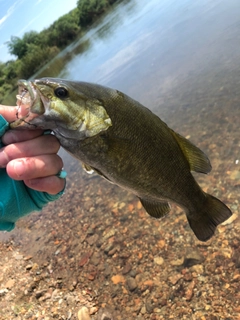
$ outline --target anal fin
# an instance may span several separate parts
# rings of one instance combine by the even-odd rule
[[[140,201],[145,209],[149,215],[156,218],[160,218],[168,214],[170,210],[170,206],[168,202],[165,202],[153,201],[139,198]]]

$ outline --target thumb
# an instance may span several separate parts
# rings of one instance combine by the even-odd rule
[[[17,106],[11,106],[1,105],[0,103],[0,115],[1,115],[9,122],[11,122],[17,119]]]

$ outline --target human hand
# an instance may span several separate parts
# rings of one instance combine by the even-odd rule
[[[65,179],[64,180],[55,175],[62,170],[63,164],[62,159],[57,155],[60,145],[55,136],[51,135],[43,135],[43,130],[26,130],[22,131],[16,130],[9,130],[2,136],[2,141],[6,146],[0,149],[0,168],[6,168],[7,173],[13,180],[23,180],[26,186],[32,189],[39,191],[46,192],[53,195],[59,193],[64,189]],[[16,120],[17,107],[12,107],[0,105],[0,114],[9,122]]]

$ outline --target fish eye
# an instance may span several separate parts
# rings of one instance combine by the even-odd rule
[[[66,88],[62,87],[57,87],[59,88],[56,88],[54,92],[56,96],[57,97],[61,99],[64,99],[68,97],[68,90]]]

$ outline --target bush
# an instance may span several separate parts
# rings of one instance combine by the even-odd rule
[[[22,59],[22,64],[20,72],[20,77],[27,79],[40,69],[44,64],[55,56],[59,51],[59,49],[55,47],[52,48],[48,47],[42,48],[36,45],[32,44],[31,43],[28,47],[27,53]]]
[[[78,0],[77,5],[79,12],[79,24],[84,27],[92,23],[95,17],[100,15],[101,14],[108,8],[109,4],[108,0]]]

